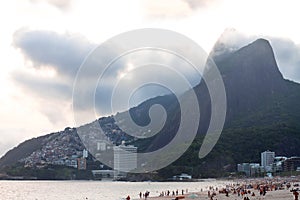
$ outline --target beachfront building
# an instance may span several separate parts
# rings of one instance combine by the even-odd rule
[[[122,142],[122,144],[118,146],[114,146],[113,151],[114,149],[114,179],[118,179],[126,177],[127,173],[135,169],[136,169],[137,165],[137,147],[136,147],[132,145],[125,145],[125,142]]]
[[[237,167],[237,171],[240,172],[244,172],[246,176],[254,176],[260,173],[261,170],[260,167],[259,163],[241,163],[243,164],[238,164]]]
[[[112,179],[114,176],[114,170],[104,169],[106,170],[92,170],[92,173],[94,177],[97,181],[98,178],[98,180],[105,179]]]
[[[274,158],[274,162],[272,167],[272,171],[275,172],[282,172],[283,170],[283,164],[286,159],[287,161],[287,157],[283,156],[277,156]]]
[[[283,163],[283,171],[295,171],[300,169],[300,157],[289,157],[291,158],[287,158]]]
[[[261,165],[264,169],[267,172],[271,172],[272,170],[272,166],[274,162],[275,154],[275,152],[267,151],[263,152],[261,154]]]
[[[182,174],[174,176],[173,176],[172,180],[191,180],[192,178],[192,176],[185,173],[182,173]]]

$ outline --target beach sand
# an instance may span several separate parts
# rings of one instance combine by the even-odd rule
[[[237,180],[233,181],[229,184],[225,184],[223,188],[219,187],[222,191],[228,191],[230,196],[226,196],[225,193],[220,193],[216,187],[210,187],[200,192],[192,192],[182,195],[177,195],[182,197],[181,200],[188,200],[192,199],[201,200],[208,200],[212,199],[207,195],[209,190],[211,195],[213,192],[217,195],[213,197],[213,200],[243,200],[246,196],[251,200],[293,200],[294,198],[293,192],[291,192],[291,189],[298,189],[299,194],[300,177],[295,180],[288,178],[266,179],[255,179]],[[151,196],[146,199],[151,200],[175,200],[176,196],[172,196],[152,197]],[[242,195],[238,196],[237,191],[247,191],[251,192],[243,196]],[[265,190],[266,192],[265,196],[261,195],[259,190]],[[253,192],[256,196],[251,196]],[[143,200],[144,198],[139,199]]]
[[[265,196],[260,196],[258,191],[254,191],[254,192],[256,196],[254,196],[248,195],[249,199],[252,200],[277,200],[275,199],[282,200],[293,200],[294,198],[293,193],[288,190],[278,190],[276,191],[268,191]],[[207,192],[202,192],[200,193],[191,193],[184,195],[185,197],[184,199],[206,200],[208,200],[210,199],[207,194]],[[225,194],[221,194],[217,193],[217,195],[212,199],[217,200],[243,200],[243,197],[236,194],[229,194],[229,197],[226,197]],[[146,198],[149,200],[170,200],[175,199],[175,196],[165,196],[163,197],[154,197]],[[199,197],[194,198],[190,198],[189,196],[193,195],[191,194],[195,194]],[[251,192],[253,191],[252,189]]]

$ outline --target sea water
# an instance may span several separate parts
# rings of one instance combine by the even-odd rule
[[[129,194],[132,199],[139,199],[139,193],[141,192],[150,191],[150,197],[157,196],[163,191],[171,190],[170,192],[178,190],[180,194],[182,190],[190,192],[198,192],[202,190],[207,190],[209,186],[221,187],[228,183],[224,181],[209,180],[211,181],[193,182],[125,182],[103,181],[0,181],[0,199],[3,200],[87,200],[99,200],[103,199],[108,200],[116,200],[125,199]]]

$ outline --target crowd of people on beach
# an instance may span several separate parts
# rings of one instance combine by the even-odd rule
[[[275,180],[269,181],[265,180],[261,181],[256,180],[249,183],[239,183],[227,185],[225,188],[218,189],[217,187],[215,188],[211,186],[208,191],[207,193],[209,200],[213,200],[217,197],[217,193],[221,194],[225,194],[225,196],[233,195],[237,195],[237,197],[241,197],[244,200],[249,200],[257,195],[261,196],[259,197],[264,197],[267,193],[269,191],[284,190],[288,190],[292,187],[293,187],[290,191],[294,196],[294,200],[298,200],[299,192],[298,194],[299,188],[294,188],[300,186],[297,184],[293,184],[289,182],[285,181],[273,181]]]
[[[178,189],[174,191],[173,189],[172,192],[170,190],[164,191],[161,192],[159,196],[159,197],[170,196],[184,195],[184,194],[188,193],[188,189],[184,189],[186,190],[182,189],[180,192]]]
[[[277,179],[279,180],[271,179],[255,179],[251,180],[240,180],[235,183],[228,184],[224,187],[219,187],[210,186],[204,189],[200,189],[200,191],[195,193],[199,195],[205,195],[205,190],[207,193],[207,198],[211,200],[216,200],[220,198],[218,197],[224,196],[228,197],[231,196],[237,199],[248,200],[261,199],[265,199],[266,194],[269,192],[279,190],[283,190],[291,192],[291,196],[294,195],[294,200],[298,200],[299,196],[299,185],[297,182],[291,181],[284,179]],[[159,197],[163,198],[170,197],[173,199],[182,199],[188,197],[189,193],[188,189],[183,189],[179,190],[178,189],[174,190],[168,190],[159,192]],[[147,191],[143,193],[141,191],[138,195],[140,199],[147,199],[151,192]],[[130,200],[129,194],[126,200]]]

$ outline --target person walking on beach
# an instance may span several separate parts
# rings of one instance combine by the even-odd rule
[[[126,200],[130,200],[130,196],[128,195],[126,198]]]

